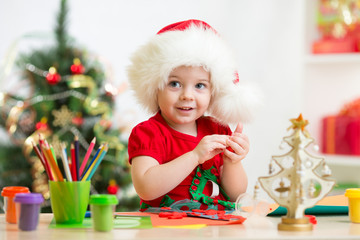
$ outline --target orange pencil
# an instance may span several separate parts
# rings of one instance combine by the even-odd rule
[[[60,181],[64,181],[63,177],[57,164],[56,163],[51,151],[52,150],[48,147],[45,147],[44,149],[44,153],[45,153],[49,161],[51,167],[54,172],[55,175],[57,180]]]
[[[56,175],[51,163],[50,158],[48,155],[47,150],[46,152],[46,147],[43,147],[43,152],[44,160],[45,158],[48,163],[49,167],[49,172],[51,172],[53,182],[54,181],[58,181],[58,179],[57,175]]]

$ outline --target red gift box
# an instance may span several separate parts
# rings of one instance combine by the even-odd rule
[[[322,39],[314,42],[312,47],[312,51],[314,54],[329,53],[348,53],[357,52],[358,48],[357,43],[354,38],[350,37],[346,37],[348,38],[338,39]]]
[[[360,117],[339,115],[337,116],[328,116],[323,119],[322,130],[322,152],[329,154],[337,154],[356,155],[360,155]]]

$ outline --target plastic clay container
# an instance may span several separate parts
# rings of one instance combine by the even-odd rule
[[[14,198],[16,194],[21,193],[30,193],[29,189],[27,187],[19,186],[11,186],[7,187],[3,187],[1,194],[4,198],[4,207],[6,222],[11,223],[17,223],[16,204],[15,206]]]
[[[19,193],[15,195],[14,202],[16,203],[18,218],[18,223],[19,229],[23,230],[24,231],[31,231],[36,230],[39,221],[40,207],[44,200],[42,195],[39,193]]]
[[[348,188],[350,189],[346,189],[345,196],[348,197],[349,209],[349,217],[351,222],[356,223],[360,223],[360,188]]]
[[[118,200],[115,195],[105,194],[98,194],[94,195],[91,195],[90,200],[90,204],[91,214],[93,221],[93,226],[96,231],[111,231],[113,228],[114,214],[115,208],[118,203]]]

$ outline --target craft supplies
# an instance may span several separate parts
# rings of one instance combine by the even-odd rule
[[[105,232],[110,231],[113,229],[114,221],[114,216],[115,208],[118,203],[118,200],[115,195],[105,194],[95,194],[97,195],[92,195],[90,198],[90,204],[91,214],[93,221],[93,226],[96,231],[103,231]]]
[[[345,196],[348,197],[349,211],[349,217],[351,222],[356,223],[360,223],[360,188],[348,188],[350,189],[346,189]]]
[[[94,137],[89,146],[86,152],[86,154],[80,166],[80,157],[79,152],[80,148],[79,141],[77,136],[74,137],[74,141],[71,145],[69,153],[70,158],[69,159],[66,150],[65,142],[60,144],[60,151],[56,151],[40,134],[39,139],[40,150],[34,142],[33,144],[33,149],[43,165],[46,172],[48,176],[51,181],[89,181],[96,171],[102,161],[108,150],[108,144],[106,143],[101,144],[95,155],[87,165],[88,160],[91,155],[96,142],[96,138]],[[55,152],[59,152],[64,170],[63,174],[58,165],[58,164]]]
[[[91,179],[95,172],[98,167],[102,161],[104,157],[108,150],[108,146],[109,145],[105,144],[100,152],[98,156],[95,160],[92,167],[90,167],[89,171],[85,173],[84,178],[83,177],[82,181],[86,181]]]
[[[1,194],[4,198],[4,207],[6,222],[11,223],[17,223],[17,217],[16,208],[14,200],[15,195],[19,193],[30,193],[29,189],[27,187],[17,186],[9,186],[3,188]]]
[[[66,147],[64,143],[61,143],[61,156],[62,160],[65,173],[66,177],[68,181],[72,181],[72,176],[70,170],[69,164],[67,158]]]
[[[75,224],[82,223],[85,216],[86,210],[89,202],[90,188],[90,181],[75,181],[69,182],[53,181],[49,181],[49,185],[51,206],[55,218],[56,224]]]
[[[15,195],[14,202],[16,203],[19,216],[18,219],[18,226],[20,230],[27,231],[31,231],[36,230],[39,221],[40,207],[44,200],[43,196],[39,193],[19,193]]]
[[[87,163],[87,162],[94,147],[96,142],[96,137],[94,137],[90,144],[83,161],[80,168],[79,172],[80,176],[81,176]]]
[[[77,136],[74,137],[74,141],[71,145],[69,153],[67,153],[65,143],[60,143],[60,148],[61,149],[56,149],[59,145],[55,145],[54,149],[40,134],[39,139],[40,151],[34,142],[33,144],[33,148],[43,165],[49,178],[50,201],[56,224],[81,224],[85,216],[85,213],[88,206],[90,193],[90,180],[99,166],[108,149],[107,143],[102,143],[92,160],[87,164],[88,160],[91,155],[96,142],[96,138],[93,138],[86,152],[83,162],[81,164],[79,151],[80,149],[79,140]],[[55,153],[59,153],[64,170],[61,172]],[[81,172],[80,169],[80,163],[81,165]]]
[[[75,136],[74,141],[75,158],[75,169],[76,177],[79,181],[80,180],[79,167],[80,166],[79,161],[79,143],[78,136]]]

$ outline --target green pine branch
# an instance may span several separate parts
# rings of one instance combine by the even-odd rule
[[[60,8],[59,12],[57,16],[57,24],[55,28],[55,34],[57,42],[57,49],[58,59],[61,63],[66,57],[67,47],[67,30],[66,32],[67,26],[67,20],[68,10],[67,1],[65,0],[61,0],[60,4]]]

